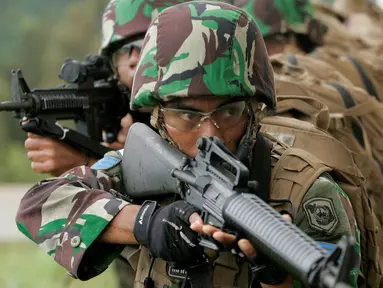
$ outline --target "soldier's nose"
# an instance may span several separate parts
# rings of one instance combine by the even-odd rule
[[[214,120],[209,119],[205,119],[201,124],[200,128],[201,132],[201,136],[205,136],[212,137],[216,136],[218,137],[220,136],[220,132],[219,129],[213,121]]]

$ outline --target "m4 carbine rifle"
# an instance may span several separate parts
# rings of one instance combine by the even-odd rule
[[[176,193],[187,202],[200,210],[205,224],[210,224],[222,229],[228,229],[249,240],[258,252],[267,257],[303,283],[304,287],[328,288],[333,287],[348,287],[347,283],[350,271],[358,264],[358,257],[355,253],[354,248],[355,240],[351,237],[344,237],[339,241],[335,250],[330,254],[297,227],[282,218],[280,214],[257,196],[255,186],[249,179],[249,171],[223,144],[218,138],[201,137],[197,144],[199,151],[195,159],[190,159],[163,139],[143,123],[135,123],[130,129],[125,145],[122,162],[123,180],[125,189],[124,194],[133,199],[148,198]],[[207,239],[201,239],[200,245],[212,249],[218,249],[217,244]]]
[[[0,111],[15,111],[15,117],[26,124],[22,125],[23,130],[47,137],[59,139],[65,143],[93,157],[100,158],[111,149],[100,144],[103,140],[103,131],[106,135],[106,142],[110,143],[116,140],[122,118],[129,112],[129,92],[118,83],[109,58],[101,55],[89,55],[83,63],[68,58],[62,66],[59,77],[69,83],[60,88],[50,89],[38,89],[30,90],[20,70],[12,70],[12,99],[14,100],[0,103]],[[86,129],[82,133],[63,127],[57,122],[59,120],[75,120],[79,127],[84,125]],[[139,112],[132,117],[136,120],[141,116]]]

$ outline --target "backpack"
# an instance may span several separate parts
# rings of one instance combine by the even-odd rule
[[[355,86],[366,90],[370,95],[374,97],[379,101],[383,101],[383,61],[371,50],[362,49],[348,54],[349,55],[335,53],[331,48],[325,46],[314,51],[311,55],[312,56],[323,61],[331,64],[336,69],[349,79]]]
[[[279,192],[290,196],[298,205],[305,194],[299,191],[295,187],[287,182],[300,183],[309,179],[316,179],[322,172],[329,171],[333,178],[350,199],[361,236],[361,247],[362,261],[360,269],[360,273],[370,287],[377,287],[381,279],[381,267],[379,263],[379,243],[382,238],[377,219],[373,211],[370,197],[367,192],[364,178],[357,166],[355,159],[355,155],[340,142],[325,131],[330,122],[328,110],[323,104],[309,97],[293,96],[280,96],[277,104],[287,101],[297,109],[291,114],[298,113],[305,114],[306,122],[291,117],[273,116],[264,118],[261,123],[261,131],[274,137],[291,147],[305,149],[287,149],[278,160],[279,166],[274,168],[272,180],[275,184],[271,192],[277,185]],[[318,172],[308,173],[303,171],[308,164],[304,163],[318,163],[311,166]],[[291,178],[291,169],[303,172],[295,175]],[[280,109],[281,115],[286,114],[287,109]],[[296,168],[292,167],[292,163],[298,163]],[[300,190],[308,190],[307,186]]]
[[[367,180],[369,192],[373,197],[378,206],[383,203],[381,197],[383,189],[383,129],[379,128],[383,126],[383,108],[377,100],[369,95],[363,90],[356,87],[343,85],[335,82],[325,82],[318,79],[311,74],[308,69],[300,67],[295,69],[290,65],[288,69],[283,69],[279,67],[287,64],[277,59],[272,59],[272,63],[275,73],[276,90],[278,95],[295,95],[308,96],[318,100],[327,106],[329,110],[330,116],[328,131],[330,134],[341,142],[349,149],[359,155],[357,156],[358,166]],[[282,105],[280,102],[277,109],[277,114],[288,111],[292,112],[297,111],[294,106],[297,103],[285,100]],[[295,113],[294,117],[302,120],[306,120],[302,113]],[[382,217],[383,211],[377,210],[379,217],[383,219]],[[297,57],[297,62],[299,66],[301,58]]]
[[[358,37],[364,41],[368,45],[372,47],[382,46],[383,42],[383,31],[382,27],[383,21],[383,10],[378,6],[370,1],[364,1],[368,5],[363,13],[354,13],[348,16],[346,25],[348,30],[354,35]]]
[[[355,14],[350,15],[348,24],[344,24],[336,18],[332,12],[327,9],[318,9],[316,16],[326,28],[324,39],[325,45],[314,50],[311,54],[314,57],[328,63],[351,80],[355,86],[363,88],[371,95],[382,101],[383,99],[383,62],[382,58],[383,48],[383,41],[381,35],[383,35],[383,30],[372,25],[378,23],[371,20],[374,19],[364,14],[359,15]],[[367,31],[373,33],[371,36],[365,35]],[[370,19],[370,23],[366,23],[366,19]]]
[[[277,74],[282,75],[292,73],[295,77],[299,77],[299,75],[304,75],[303,79],[309,76],[303,74],[308,74],[315,79],[319,79],[325,82],[338,82],[344,85],[353,85],[351,81],[345,76],[328,63],[310,56],[306,55],[283,53],[278,53],[280,54],[275,54],[270,57],[274,64],[274,69]]]

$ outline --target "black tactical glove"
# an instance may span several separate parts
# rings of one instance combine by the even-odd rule
[[[137,241],[148,249],[153,257],[160,258],[178,268],[183,269],[200,264],[204,262],[203,253],[203,249],[198,244],[198,234],[190,229],[189,216],[198,210],[184,201],[177,201],[167,206],[159,207],[155,201],[145,201],[138,212],[133,233]]]

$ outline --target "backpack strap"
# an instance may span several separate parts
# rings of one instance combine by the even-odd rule
[[[328,85],[333,87],[338,91],[341,96],[346,108],[349,109],[356,106],[356,104],[350,93],[343,86],[338,83],[331,82],[327,82]],[[360,145],[365,149],[366,149],[366,144],[364,140],[364,135],[362,126],[357,122],[359,121],[352,121],[351,126],[352,124],[352,131],[354,136],[357,140]],[[374,159],[379,165],[382,172],[383,174],[383,163],[381,163],[375,153],[372,150],[372,155]],[[356,118],[360,121],[359,117]]]
[[[341,96],[344,104],[346,108],[350,108],[355,106],[356,105],[354,100],[349,92],[343,86],[338,83],[332,82],[328,82],[327,84],[332,87],[336,89]],[[357,140],[360,145],[365,149],[366,144],[365,143],[363,136],[363,130],[361,126],[356,121],[352,121],[351,126],[352,124],[352,132],[354,136]]]
[[[366,73],[362,66],[359,62],[358,60],[351,56],[347,56],[347,57],[353,65],[359,74],[368,93],[373,96],[378,100],[379,100],[377,91],[374,85],[369,78]]]

